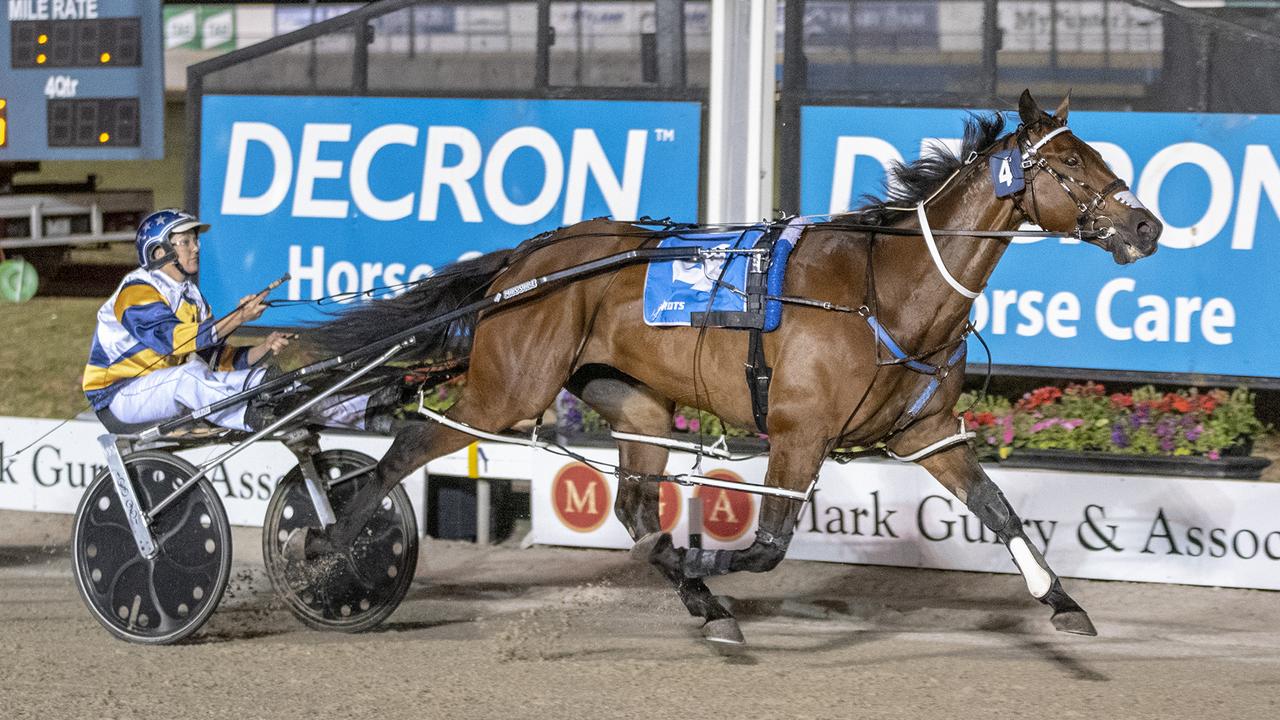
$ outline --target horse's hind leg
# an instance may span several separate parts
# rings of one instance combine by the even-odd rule
[[[665,569],[688,582],[696,582],[701,586],[703,578],[743,571],[762,573],[770,571],[780,563],[785,556],[794,532],[802,502],[796,499],[777,496],[767,496],[762,499],[756,538],[748,548],[729,550],[696,548],[674,549],[675,561],[664,555],[655,556]],[[771,436],[772,446],[766,478],[766,486],[799,490],[809,485],[815,477],[825,452],[821,439],[795,432]],[[709,622],[704,628],[704,635],[711,641],[740,643],[743,639],[736,622],[731,615],[717,622]],[[656,551],[670,547],[670,539],[661,533],[656,541],[651,536],[643,539],[638,545],[652,543]]]
[[[335,545],[346,546],[359,534],[383,497],[411,472],[433,460],[463,448],[475,440],[473,436],[433,422],[410,424],[401,430],[375,469],[377,482],[365,484],[351,501],[329,535]],[[560,387],[560,376],[554,370],[544,374],[530,373],[508,383],[493,382],[498,373],[473,363],[462,396],[446,414],[451,419],[486,432],[500,432],[525,419],[538,416],[551,404]]]
[[[732,623],[732,629],[721,629],[721,634],[742,640],[731,613],[711,592],[701,579],[685,577],[680,570],[680,557],[669,536],[661,531],[659,517],[659,484],[643,477],[664,474],[669,454],[665,448],[642,443],[619,441],[618,493],[614,508],[615,514],[637,543],[632,555],[649,562],[671,581],[690,615],[706,620],[705,627],[713,629]],[[609,371],[592,369],[576,375],[568,386],[619,431],[658,436],[666,435],[671,429],[673,404],[630,378]]]
[[[1043,555],[1027,537],[1020,519],[996,484],[989,478],[978,462],[975,453],[967,444],[960,444],[917,461],[958,498],[1005,544],[1024,579],[1031,595],[1053,609],[1052,623],[1059,631],[1092,636],[1098,634],[1087,614],[1063,589],[1059,579],[1049,566]]]
[[[620,466],[618,477],[618,497],[615,503],[615,513],[636,542],[632,552],[634,558],[648,562],[673,584],[680,599],[690,614],[704,620],[703,634],[713,640],[742,643],[742,637],[732,613],[710,590],[702,579],[686,577],[681,568],[681,550],[675,548],[669,534],[662,531],[659,524],[659,484],[642,476],[661,474],[665,469],[667,450],[635,442],[619,442]],[[661,460],[654,459],[660,452]]]
[[[733,550],[690,549],[681,551],[681,570],[686,578],[708,577],[743,571],[760,573],[772,570],[785,556],[794,533],[798,515],[803,504],[800,500],[778,496],[764,496],[761,502],[757,533],[754,542],[746,548]],[[825,452],[821,439],[796,432],[771,435],[771,448],[765,486],[795,490],[801,490],[810,485],[816,476]]]

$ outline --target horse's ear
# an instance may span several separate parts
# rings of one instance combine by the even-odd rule
[[[1019,115],[1021,120],[1024,125],[1030,125],[1040,120],[1044,116],[1044,112],[1031,95],[1029,89],[1025,89],[1020,97],[1019,102]]]
[[[1065,125],[1067,122],[1069,107],[1070,89],[1057,108],[1054,113],[1055,118]]]

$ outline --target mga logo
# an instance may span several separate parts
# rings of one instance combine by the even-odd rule
[[[604,523],[612,506],[611,495],[606,479],[596,470],[581,463],[571,463],[558,470],[552,485],[552,502],[556,515],[564,525],[574,531],[586,533],[596,530]]]
[[[703,527],[705,534],[719,541],[726,542],[735,540],[742,536],[752,523],[754,511],[754,501],[750,494],[744,492],[704,486],[699,486],[694,494],[702,500]],[[742,483],[743,479],[738,475],[730,471],[721,469],[708,472],[708,477]]]
[[[659,511],[660,531],[669,533],[673,531],[680,519],[682,511],[681,507],[683,503],[680,491],[674,483],[662,481],[659,485]]]

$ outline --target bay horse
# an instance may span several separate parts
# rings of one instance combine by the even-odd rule
[[[764,336],[764,354],[773,371],[767,426],[770,449],[765,485],[804,491],[834,448],[877,444],[918,463],[967,506],[1005,545],[1033,597],[1052,608],[1052,624],[1064,633],[1097,634],[1086,612],[1068,595],[1041,553],[1023,532],[1022,522],[963,438],[954,409],[963,381],[963,370],[944,371],[967,331],[972,302],[1010,243],[1009,233],[1029,220],[1047,231],[1074,233],[1126,264],[1155,252],[1162,225],[1109,169],[1099,154],[1067,128],[1068,99],[1049,115],[1024,91],[1016,130],[1005,134],[1002,116],[970,116],[959,155],[939,149],[909,165],[899,164],[886,198],[845,216],[806,226],[791,254],[783,293],[852,308],[875,308],[874,321],[806,306],[787,305],[780,328]],[[613,430],[652,436],[668,436],[677,404],[694,406],[744,428],[755,418],[743,373],[748,334],[737,330],[647,326],[641,312],[645,267],[636,265],[579,281],[512,307],[482,312],[467,323],[418,339],[421,358],[469,351],[465,387],[449,418],[485,432],[499,432],[543,412],[566,387],[607,420]],[[587,261],[658,243],[653,233],[635,224],[596,218],[532,239],[515,248],[456,263],[401,296],[369,303],[318,327],[316,339],[335,352],[366,345],[483,296]],[[706,586],[704,578],[738,571],[765,572],[777,566],[787,551],[803,503],[791,497],[763,497],[757,537],[741,550],[679,549],[659,527],[657,476],[664,474],[669,450],[646,443],[619,441],[619,488],[614,511],[636,542],[632,554],[651,563],[671,581],[690,614],[704,619],[703,634],[712,641],[743,642],[734,615]],[[384,494],[416,468],[472,443],[472,437],[444,425],[423,423],[403,427],[345,516],[326,531],[310,530],[302,542],[304,556],[349,545]],[[997,198],[987,158],[1009,149],[1018,151],[1025,173],[1023,191]],[[927,376],[901,362],[883,362],[884,333],[934,372]],[[925,385],[936,380],[935,390],[905,424],[900,422]],[[977,237],[942,235],[943,228],[974,231]],[[899,236],[875,233],[875,225]]]

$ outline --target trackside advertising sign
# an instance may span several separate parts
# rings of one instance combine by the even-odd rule
[[[64,424],[48,419],[0,416],[0,509],[58,513],[74,513],[85,490],[98,474],[107,471],[105,460],[96,438],[106,431],[99,422],[76,419]],[[298,463],[295,457],[279,443],[261,442],[213,468],[207,477],[225,507],[231,525],[262,526],[269,499],[279,481]],[[322,450],[342,449],[360,452],[377,459],[386,453],[392,439],[370,435],[324,433],[320,442]],[[406,477],[403,483],[414,505],[420,533],[425,531],[424,494],[428,471],[447,472],[458,464],[458,458],[449,455]],[[198,466],[230,448],[227,444],[182,450],[177,455]],[[30,444],[31,448],[20,454],[16,452]]]
[[[202,247],[201,287],[215,309],[233,307],[238,299],[289,271],[288,299],[305,300],[413,281],[464,255],[511,247],[542,231],[604,214],[627,221],[647,214],[697,220],[701,109],[699,103],[606,101],[243,96],[205,96],[202,107],[200,217],[214,226]],[[273,310],[262,322],[283,325],[321,318],[317,309],[306,305]]]
[[[1057,573],[1068,577],[1280,589],[1280,484],[1016,469],[990,465],[987,469],[1021,517],[1028,538],[1043,550]],[[826,462],[814,498],[801,509],[789,559],[994,572],[1016,572],[1008,552],[966,507],[917,465],[862,459],[848,465]],[[474,464],[465,450],[439,458],[404,480],[423,530],[424,483],[430,475],[467,476],[473,469],[479,477],[528,480],[531,488],[532,541],[552,545],[628,549],[633,542],[612,510],[618,494],[616,476],[563,456],[532,449],[481,442]],[[104,431],[98,422],[77,420],[46,436],[58,423],[54,420],[0,416],[0,509],[72,514],[88,484],[106,468],[95,438]],[[686,486],[659,483],[658,525],[686,547],[693,513],[705,548],[743,548],[755,540],[760,498],[737,490]],[[235,525],[261,526],[269,497],[280,479],[298,461],[278,443],[260,443],[213,469],[208,477]],[[727,464],[704,457],[702,474],[735,483],[763,484],[767,457]],[[324,433],[320,441],[323,449],[350,449],[380,458],[391,439],[353,434]],[[572,450],[600,463],[617,464],[617,450],[577,447]],[[689,472],[696,460],[691,454],[672,452],[668,472]],[[180,454],[193,463],[204,462],[226,447],[188,449]]]
[[[1280,497],[1277,484],[1113,474],[1072,473],[987,466],[988,471],[1023,520],[1024,531],[1060,575],[1067,577],[1271,589],[1280,589],[1280,523],[1272,509]],[[862,459],[848,465],[826,462],[814,496],[800,511],[788,559],[1008,573],[1017,571],[1006,548],[967,508],[917,465]],[[530,456],[532,541],[543,544],[627,549],[633,541],[612,510],[618,490],[615,476],[560,456],[540,452]],[[659,525],[680,546],[686,546],[692,513],[699,511],[703,548],[745,548],[755,540],[760,497],[734,490],[680,486],[666,481],[659,486]],[[762,485],[768,461],[760,458],[730,464],[703,459],[704,474],[718,479]],[[673,451],[667,471],[687,472],[696,458]],[[617,463],[616,450],[578,449],[595,462]]]
[[[1280,190],[1280,116],[1090,112],[1070,112],[1069,123],[1075,133],[1098,150],[1111,167],[1166,224],[1157,254],[1130,266],[1116,266],[1108,254],[1092,246],[1064,239],[1021,240],[1012,245],[974,307],[973,319],[990,343],[996,364],[1280,377],[1280,356],[1273,351],[1280,339],[1280,296],[1275,290],[1280,261]],[[894,160],[914,160],[935,138],[957,148],[966,114],[963,110],[830,107],[806,107],[803,112],[801,202],[803,213],[841,212],[857,206],[864,192],[882,196],[887,167]],[[917,237],[884,242],[921,242]]]

